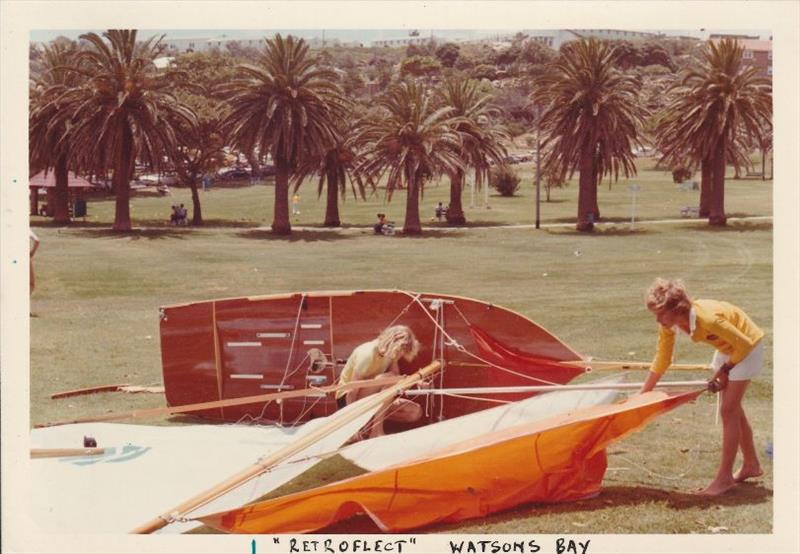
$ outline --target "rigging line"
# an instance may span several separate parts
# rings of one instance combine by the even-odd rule
[[[417,294],[412,296],[411,294],[405,291],[400,291],[412,297],[412,299],[386,327],[390,327],[401,318],[418,299],[422,294]]]
[[[457,350],[486,364],[508,373],[533,381],[537,381],[549,385],[560,386],[563,384],[518,372],[509,368],[504,367],[484,359],[468,350],[456,340],[451,337],[444,329],[441,329],[442,333],[448,338],[448,345],[453,347]],[[419,300],[419,295],[414,297],[413,301],[419,303],[427,317],[433,321],[434,325],[439,326],[436,320],[430,315],[425,307]],[[461,314],[467,324],[471,326],[470,322]],[[456,306],[455,301],[452,305]],[[406,292],[405,294],[411,294]],[[456,308],[459,312],[461,311]]]
[[[491,403],[504,404],[509,404],[514,402],[512,401],[503,400],[497,399],[493,399],[484,397],[476,396],[472,396],[453,393],[446,393],[441,396],[449,396],[449,397],[465,399],[478,401],[482,401]]]
[[[294,330],[292,336],[292,340],[289,353],[283,378],[280,383],[281,387],[285,381],[288,377],[287,373],[290,365],[294,350],[295,344],[297,340],[297,331],[299,326],[300,318],[302,313],[302,309],[306,296],[305,292],[300,295],[300,300],[297,313]]]
[[[292,424],[292,426],[296,426],[308,413],[310,413],[317,404],[322,401],[323,397],[320,396],[315,398],[312,404],[306,408],[307,400],[305,400],[309,397],[304,397],[303,409],[297,417]]]

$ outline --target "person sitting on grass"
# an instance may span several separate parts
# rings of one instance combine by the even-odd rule
[[[379,383],[384,377],[400,374],[398,363],[401,358],[411,362],[419,352],[420,345],[409,327],[399,325],[386,328],[377,338],[357,346],[350,355],[340,375],[339,384],[343,385],[352,381],[372,379],[376,380],[376,386],[337,392],[337,406],[341,408],[360,399],[378,392],[387,386]],[[422,417],[422,408],[413,401],[402,398],[387,401],[366,427],[370,429],[369,438],[385,435],[383,424],[385,419],[409,423],[417,421]]]
[[[382,213],[377,213],[378,222],[373,226],[375,234],[383,234],[383,230],[386,224],[386,215]]]
[[[722,443],[721,461],[716,476],[708,486],[696,492],[701,495],[714,496],[722,494],[744,480],[762,475],[762,470],[755,447],[752,430],[742,405],[742,399],[750,381],[760,373],[763,357],[763,331],[739,308],[727,302],[690,298],[682,281],[657,278],[647,293],[646,306],[654,314],[659,326],[657,351],[648,376],[640,391],[642,393],[652,390],[672,361],[676,331],[688,335],[692,341],[706,343],[716,348],[710,366],[716,371],[709,383],[710,390],[721,393]],[[741,469],[732,473],[737,451],[741,450],[743,459]]]

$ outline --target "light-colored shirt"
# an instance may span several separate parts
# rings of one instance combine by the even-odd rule
[[[381,356],[377,351],[378,339],[364,343],[355,348],[348,359],[340,375],[339,384],[345,384],[353,381],[369,379],[373,378],[388,371],[392,366],[393,360],[388,357]],[[337,399],[343,397],[348,391],[339,391],[335,394]]]

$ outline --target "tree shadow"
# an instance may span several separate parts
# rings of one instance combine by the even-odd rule
[[[245,231],[237,232],[236,236],[241,238],[257,240],[277,241],[288,242],[318,242],[323,241],[346,240],[359,236],[358,234],[343,233],[333,230],[313,230],[305,228],[301,230],[293,230],[290,234],[286,235],[276,234],[272,231],[267,229],[256,229]]]
[[[175,228],[154,228],[134,229],[130,231],[116,231],[106,227],[97,229],[89,228],[75,230],[77,235],[92,238],[128,239],[133,240],[146,239],[151,240],[171,238],[184,240],[188,230],[179,230]]]
[[[654,232],[641,226],[630,227],[629,225],[599,226],[597,224],[591,232],[585,232],[579,231],[573,228],[547,228],[543,229],[549,234],[554,235],[560,235],[592,237],[615,236],[637,236],[651,234]]]
[[[714,226],[710,225],[705,221],[702,222],[696,221],[691,224],[683,226],[687,229],[716,233],[735,232],[744,232],[769,231],[773,229],[773,221],[730,221],[724,226]]]
[[[678,511],[694,508],[708,508],[716,506],[728,507],[761,504],[772,498],[773,491],[757,483],[746,482],[736,487],[726,494],[718,497],[704,497],[685,492],[647,487],[625,486],[614,486],[604,487],[599,495],[592,498],[554,503],[533,503],[482,518],[475,518],[456,523],[433,525],[415,529],[415,532],[456,533],[474,533],[475,524],[494,525],[548,515],[577,513],[584,514],[616,507],[661,504],[665,509]],[[367,515],[361,515],[331,525],[317,531],[323,534],[364,534],[382,532]],[[596,533],[620,533],[618,529],[604,529],[599,521],[597,527],[584,531]]]

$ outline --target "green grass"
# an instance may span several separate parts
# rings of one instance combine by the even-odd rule
[[[681,207],[699,204],[699,191],[682,191],[672,182],[671,173],[654,169],[655,160],[651,158],[638,159],[639,174],[629,179],[622,179],[610,187],[605,182],[598,188],[600,213],[609,221],[627,222],[631,219],[632,199],[628,186],[634,183],[642,186],[636,197],[636,220],[670,219],[679,218]],[[200,194],[204,220],[208,227],[250,227],[269,226],[272,221],[274,191],[271,182],[252,185],[243,182],[239,187],[215,186]],[[489,192],[489,209],[484,207],[484,191],[475,191],[475,207],[471,207],[470,188],[464,189],[463,202],[469,225],[532,224],[535,219],[535,166],[530,162],[512,166],[522,179],[518,193],[515,197],[501,197],[491,188]],[[391,201],[387,202],[384,189],[380,188],[374,193],[370,193],[366,201],[356,200],[349,191],[345,201],[340,203],[341,220],[344,226],[369,227],[376,221],[377,212],[385,212],[390,220],[402,227],[405,210],[405,194],[398,190]],[[731,180],[726,181],[726,211],[731,216],[772,215],[772,180],[751,179]],[[170,196],[163,197],[151,196],[135,197],[131,207],[134,226],[167,228],[171,204],[183,203],[192,210],[189,189],[173,188]],[[577,176],[563,189],[553,189],[550,202],[546,202],[545,190],[541,191],[541,221],[545,223],[573,222],[576,214]],[[324,219],[325,198],[317,199],[317,181],[307,181],[300,189],[300,215],[291,217],[294,226],[320,226]],[[446,225],[433,220],[435,206],[441,201],[445,205],[449,204],[449,181],[443,179],[426,185],[420,209],[423,225],[436,228]],[[89,200],[87,221],[75,224],[91,227],[112,225],[114,214],[113,198]],[[34,223],[45,223],[47,218],[33,217]]]
[[[111,383],[153,384],[161,381],[157,312],[160,305],[214,298],[302,290],[393,288],[464,295],[507,306],[537,321],[577,350],[599,359],[650,360],[655,344],[656,324],[643,305],[643,292],[655,276],[682,276],[696,296],[731,300],[746,309],[767,333],[765,370],[745,398],[760,453],[772,438],[772,230],[770,222],[737,222],[724,229],[711,229],[701,222],[605,227],[590,236],[567,229],[427,229],[422,238],[374,237],[369,228],[381,199],[343,204],[345,221],[366,227],[345,232],[311,228],[282,239],[254,226],[269,224],[270,190],[256,186],[212,191],[203,195],[205,215],[220,225],[199,229],[149,225],[178,198],[134,198],[134,217],[149,228],[121,236],[101,228],[112,219],[111,202],[90,203],[91,222],[58,229],[33,218],[43,244],[36,256],[37,288],[32,298],[30,418],[33,424],[103,413],[164,405],[161,395],[101,394],[57,400],[48,398],[53,392]],[[770,533],[773,519],[771,460],[762,455],[766,476],[759,483],[742,485],[721,499],[699,500],[683,491],[709,482],[717,466],[721,428],[714,424],[713,397],[705,395],[697,402],[676,410],[610,448],[604,490],[598,498],[565,504],[527,506],[483,519],[428,529],[439,533],[710,533],[712,527],[726,527],[729,533]],[[680,192],[659,172],[641,195],[641,213],[650,218],[673,217],[694,193]],[[728,211],[756,215],[771,214],[771,184],[758,181],[728,181]],[[490,224],[532,222],[531,190],[521,198],[491,198],[492,210],[473,209],[467,216]],[[279,492],[287,492],[354,473],[351,465],[334,458]],[[621,184],[601,191],[601,208],[607,216],[624,218],[629,208],[628,190]],[[544,206],[545,222],[574,216],[574,187],[554,194],[563,201]],[[680,340],[676,362],[706,363],[712,353],[706,348]],[[324,205],[306,191],[299,224],[319,224]],[[424,199],[429,210],[448,192],[445,185],[429,188]],[[366,522],[353,521],[332,531],[371,530]],[[391,202],[390,217],[401,222],[402,196]],[[701,374],[672,374],[671,379],[702,378]],[[178,424],[184,420],[148,420],[152,424]]]

